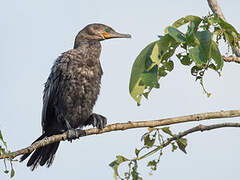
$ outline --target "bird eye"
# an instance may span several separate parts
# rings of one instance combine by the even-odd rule
[[[105,32],[109,33],[110,31],[110,29],[106,29]]]

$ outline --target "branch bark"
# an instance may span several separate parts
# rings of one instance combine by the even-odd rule
[[[211,9],[213,13],[217,14],[219,17],[225,21],[226,21],[226,20],[220,7],[218,4],[217,0],[208,0],[208,4]]]
[[[95,134],[100,134],[109,132],[114,131],[124,130],[136,128],[151,127],[170,125],[180,123],[188,122],[205,120],[210,119],[216,119],[227,118],[240,117],[240,110],[232,110],[228,111],[212,112],[196,114],[171,118],[162,119],[158,120],[140,121],[135,122],[129,121],[126,123],[120,123],[112,124],[107,126],[102,130],[97,129],[95,128],[87,129],[86,132],[86,136],[92,135]],[[29,153],[37,149],[37,148],[45,146],[52,143],[68,139],[66,133],[62,133],[64,134],[55,135],[36,142],[30,146],[20,150],[7,154],[0,155],[0,159],[10,158],[8,157],[14,158],[22,154]]]
[[[222,11],[219,5],[218,4],[217,0],[207,0],[208,2],[208,4],[214,14],[216,14],[225,21],[227,22],[225,17],[224,16]],[[240,49],[236,47],[235,46],[234,51],[235,55],[238,57],[240,57]],[[230,61],[236,62],[236,61],[232,60]],[[230,62],[229,59],[228,62]],[[239,60],[237,61],[239,63]]]
[[[231,62],[240,63],[240,57],[232,56],[228,56],[230,57],[223,56],[224,61],[227,62]]]

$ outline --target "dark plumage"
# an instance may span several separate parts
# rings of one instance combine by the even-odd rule
[[[45,85],[43,98],[42,121],[42,134],[35,142],[44,138],[67,131],[69,139],[70,141],[72,136],[74,137],[79,137],[85,131],[77,129],[90,124],[100,129],[104,128],[106,124],[106,117],[91,112],[97,99],[100,89],[101,77],[103,73],[99,59],[101,51],[101,46],[100,41],[111,38],[127,38],[131,37],[130,35],[117,33],[112,28],[102,24],[90,24],[80,31],[76,37],[74,45],[74,49],[69,50],[58,57],[53,66],[50,74]],[[38,164],[42,166],[46,164],[48,168],[52,163],[59,144],[58,142],[37,149],[34,151],[27,164],[33,171]],[[23,155],[20,160],[22,161],[26,159],[31,153]]]

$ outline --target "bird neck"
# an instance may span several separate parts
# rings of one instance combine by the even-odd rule
[[[92,40],[86,39],[82,39],[79,41],[75,42],[74,47],[74,49],[79,50],[82,52],[82,51],[87,52],[91,54],[95,54],[93,55],[99,57],[101,52],[101,45],[100,41],[91,39]]]
[[[79,47],[83,44],[87,44],[85,43],[92,44],[98,44],[99,46],[100,42],[100,41],[96,39],[91,39],[86,36],[84,36],[78,35],[75,40],[74,45],[74,49],[78,48]]]

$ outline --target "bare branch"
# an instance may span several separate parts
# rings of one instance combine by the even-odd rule
[[[185,116],[155,120],[143,121],[139,121],[135,122],[129,121],[126,123],[120,123],[112,124],[107,126],[102,130],[97,129],[95,128],[87,129],[86,132],[86,136],[92,135],[95,134],[100,134],[109,132],[114,131],[131,129],[135,128],[152,127],[168,125],[179,123],[180,123],[205,120],[210,119],[216,119],[227,118],[240,117],[240,110],[232,110],[228,111],[212,112],[196,114]],[[14,158],[22,154],[29,153],[40,147],[42,147],[52,143],[68,139],[66,133],[62,133],[64,134],[55,135],[41,140],[26,148],[13,152],[10,154],[11,158]],[[5,155],[0,155],[0,159],[9,158],[9,156],[10,155],[4,154]]]
[[[225,21],[227,22],[225,17],[224,16],[222,11],[219,5],[218,4],[217,0],[208,0],[208,2],[209,6],[214,14],[216,14]],[[234,51],[235,55],[238,57],[240,57],[240,49],[236,47],[235,46]],[[234,62],[236,62],[235,60]]]

